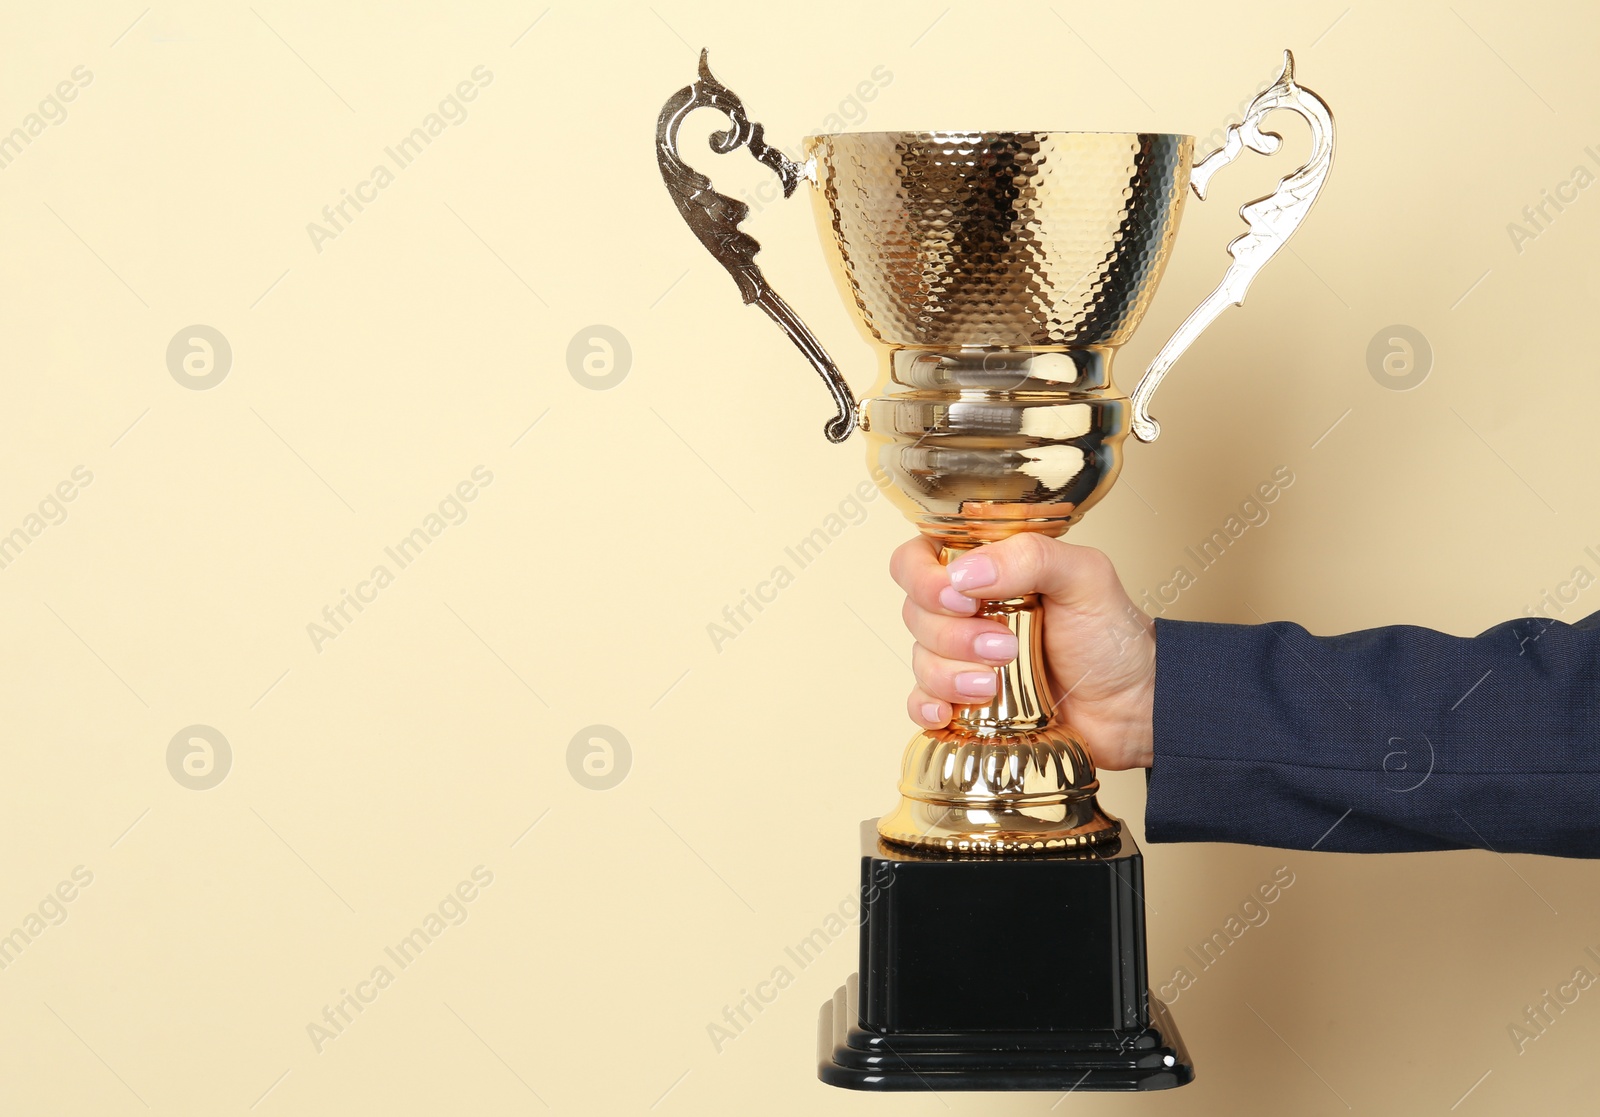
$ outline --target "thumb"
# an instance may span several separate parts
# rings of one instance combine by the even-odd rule
[[[950,563],[947,569],[952,586],[963,595],[978,600],[998,600],[1035,592],[1043,595],[1055,604],[1087,612],[1096,612],[1121,593],[1120,583],[1109,558],[1097,549],[1070,544],[1033,532],[1023,532],[1009,538],[980,546]]]

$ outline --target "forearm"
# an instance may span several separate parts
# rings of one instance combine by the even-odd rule
[[[1158,620],[1153,762],[1145,827],[1150,841],[1222,841],[1347,852],[1392,852],[1473,847],[1574,856],[1600,856],[1600,617],[1599,613],[1575,626],[1526,618],[1466,639],[1414,627],[1391,627],[1319,639],[1287,621],[1253,627]]]

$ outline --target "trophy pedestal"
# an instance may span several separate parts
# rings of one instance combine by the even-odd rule
[[[1179,1087],[1193,1080],[1193,1067],[1164,1003],[1147,995],[1142,855],[1126,832],[1117,843],[1082,852],[1002,856],[947,855],[883,844],[872,819],[862,824],[862,913],[859,972],[821,1009],[818,1077],[831,1085],[864,1090],[1146,1090]]]

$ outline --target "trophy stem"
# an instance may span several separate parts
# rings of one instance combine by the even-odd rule
[[[969,734],[989,734],[1040,729],[1050,723],[1059,700],[1055,699],[1048,678],[1042,642],[1043,627],[1038,594],[1030,594],[1015,598],[982,602],[977,615],[1002,621],[1017,640],[1018,654],[1012,662],[997,670],[997,689],[995,697],[985,703],[955,707],[952,723]],[[945,565],[974,548],[970,546],[946,545],[941,548],[940,559]],[[1089,778],[1093,779],[1093,761],[1086,756],[1084,762]]]
[[[1094,797],[1099,786],[1090,752],[1057,714],[1043,655],[1043,618],[1039,596],[1033,594],[983,603],[978,614],[1002,621],[1018,640],[1018,657],[998,671],[996,697],[985,703],[958,707],[946,728],[917,733],[906,750],[900,784],[901,804],[878,822],[879,835],[892,843],[957,852],[1008,853],[1058,850],[1117,841],[1121,823],[1102,811]],[[946,545],[939,556],[946,562],[972,548]]]
[[[997,670],[997,694],[987,703],[955,707],[951,722],[966,732],[976,734],[1039,729],[1050,722],[1056,702],[1049,684],[1042,651],[1042,630],[1039,597],[1031,594],[1022,597],[983,602],[977,615],[1002,621],[1017,640],[1018,654],[1012,662]]]

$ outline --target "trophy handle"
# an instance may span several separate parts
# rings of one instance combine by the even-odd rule
[[[839,412],[824,427],[828,440],[837,443],[847,439],[855,423],[855,401],[851,390],[818,340],[767,281],[752,257],[761,249],[758,241],[738,228],[750,209],[742,202],[714,191],[710,179],[686,164],[679,156],[677,135],[683,121],[695,108],[712,107],[726,114],[732,127],[710,135],[709,147],[721,155],[746,145],[755,159],[777,173],[786,199],[805,175],[804,168],[764,141],[762,124],[750,122],[739,97],[716,80],[709,69],[706,50],[701,51],[698,81],[676,92],[665,104],[658,119],[656,142],[658,161],[665,184],[683,218],[712,256],[728,271],[739,288],[743,303],[759,305],[798,347],[821,376],[832,395]]]
[[[1153,360],[1131,396],[1133,433],[1144,443],[1158,438],[1160,426],[1148,413],[1149,401],[1170,367],[1229,304],[1242,305],[1250,283],[1299,226],[1326,182],[1334,151],[1334,127],[1330,109],[1315,93],[1295,83],[1292,53],[1284,51],[1284,70],[1275,83],[1252,101],[1241,123],[1228,128],[1224,145],[1193,166],[1190,183],[1199,199],[1204,200],[1210,179],[1219,170],[1233,161],[1245,147],[1266,155],[1278,151],[1282,137],[1259,129],[1264,116],[1281,107],[1297,113],[1311,126],[1312,155],[1302,167],[1280,181],[1275,193],[1242,206],[1239,212],[1250,228],[1226,247],[1233,261],[1218,286],[1183,322]]]

